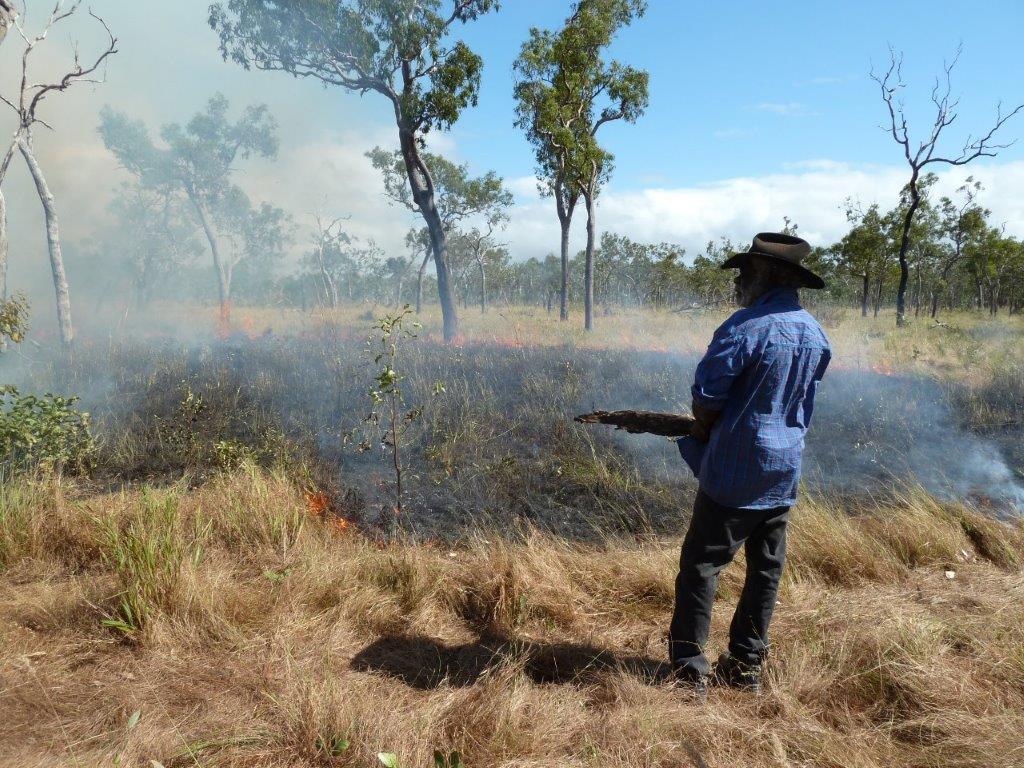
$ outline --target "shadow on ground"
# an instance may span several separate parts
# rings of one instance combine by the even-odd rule
[[[669,680],[669,668],[667,664],[642,656],[620,654],[592,646],[578,644],[540,643],[503,637],[485,637],[471,643],[450,645],[426,636],[395,635],[382,637],[361,650],[352,661],[352,669],[384,674],[417,689],[433,689],[443,684],[461,686],[471,686],[490,670],[505,663],[520,663],[528,676],[537,683],[559,684],[595,682],[610,671],[621,671],[638,677],[649,683],[660,683]]]

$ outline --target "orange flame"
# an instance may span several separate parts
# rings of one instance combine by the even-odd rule
[[[319,491],[308,491],[304,494],[307,507],[310,515],[323,521],[327,528],[333,533],[338,535],[348,533],[352,525],[351,521],[338,514],[329,495]]]
[[[315,517],[323,517],[331,508],[331,501],[328,495],[322,492],[306,492],[305,497],[307,508],[310,514]]]
[[[332,516],[327,523],[329,529],[336,534],[342,534],[347,533],[351,523],[346,518],[339,516]]]

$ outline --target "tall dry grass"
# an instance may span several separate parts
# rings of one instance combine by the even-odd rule
[[[373,766],[378,752],[396,752],[403,766],[430,766],[434,749],[459,750],[469,766],[1024,766],[1024,531],[911,489],[850,511],[838,499],[804,499],[794,514],[789,563],[776,615],[767,694],[760,699],[718,689],[701,708],[668,683],[662,660],[679,541],[654,536],[579,544],[536,532],[480,531],[459,544],[375,540],[313,516],[292,477],[245,466],[194,489],[185,484],[102,493],[53,476],[6,483],[0,494],[0,764],[12,766],[105,766]],[[738,561],[724,576],[711,639],[721,649],[744,566]]]

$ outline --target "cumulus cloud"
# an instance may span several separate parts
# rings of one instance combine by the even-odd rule
[[[653,187],[623,192],[612,187],[599,199],[599,228],[618,232],[644,242],[668,241],[683,245],[690,256],[702,250],[706,242],[724,235],[738,242],[746,241],[757,231],[779,229],[786,215],[799,224],[801,234],[815,244],[828,244],[840,238],[847,229],[843,202],[850,197],[867,205],[877,201],[883,208],[895,205],[908,171],[900,166],[856,166],[830,160],[816,160],[788,166],[780,173],[754,177],[739,177],[688,187]],[[1005,224],[1009,234],[1024,235],[1024,161],[951,169],[939,174],[937,194],[952,194],[969,174],[986,185],[981,202],[992,210],[993,224]],[[553,202],[534,197],[521,196],[508,231],[513,253],[519,257],[539,256],[558,249],[558,229]],[[583,247],[583,210],[576,215],[573,249]],[[527,190],[525,180],[517,180],[517,189]]]

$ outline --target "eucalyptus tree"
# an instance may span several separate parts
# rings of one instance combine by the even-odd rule
[[[16,114],[15,130],[6,149],[0,157],[0,188],[3,183],[15,152],[20,153],[28,168],[42,206],[45,220],[47,243],[55,292],[58,324],[61,341],[69,346],[74,338],[69,287],[64,266],[57,204],[34,150],[34,132],[37,125],[54,128],[38,114],[45,100],[54,94],[63,92],[80,83],[101,83],[100,71],[109,57],[117,53],[117,41],[104,20],[90,11],[89,15],[101,26],[107,39],[104,46],[96,56],[86,61],[81,59],[78,49],[74,51],[72,64],[62,76],[34,83],[29,74],[33,55],[55,27],[74,16],[81,6],[77,0],[68,5],[58,0],[39,32],[33,35],[27,32],[10,1],[0,11],[0,32],[5,33],[13,27],[23,44],[16,97],[0,94],[0,100]],[[0,190],[0,299],[6,295],[8,243],[6,210],[4,198]]]
[[[314,231],[312,257],[321,280],[327,303],[331,309],[337,309],[339,300],[337,283],[332,273],[328,268],[327,254],[329,250],[338,251],[352,242],[351,237],[344,230],[342,226],[344,220],[341,216],[330,220],[324,219],[318,211],[313,214],[315,227]]]
[[[146,188],[184,196],[204,234],[213,262],[221,311],[225,319],[230,314],[234,270],[243,261],[253,268],[270,256],[279,255],[286,239],[287,217],[282,210],[266,203],[255,207],[244,192],[232,182],[237,162],[254,156],[275,157],[278,147],[275,122],[265,105],[249,106],[234,123],[228,118],[229,102],[223,95],[217,94],[209,100],[204,110],[193,116],[186,125],[166,124],[161,131],[164,147],[154,144],[144,123],[107,108],[102,111],[99,131],[107,147],[124,167]]]
[[[203,251],[200,232],[183,200],[166,189],[154,190],[135,182],[123,184],[108,206],[112,222],[97,239],[97,246],[105,253],[118,255],[125,274],[130,276],[135,292],[135,303],[139,306],[145,305],[152,299],[154,291],[171,283],[176,274],[193,263]]]
[[[836,254],[841,268],[860,280],[860,302],[861,316],[866,317],[868,313],[869,298],[872,279],[880,280],[885,271],[889,244],[884,218],[877,204],[873,204],[866,210],[862,210],[851,203],[847,206],[846,216],[851,228],[836,246]]]
[[[594,260],[597,243],[596,220],[596,197],[611,174],[613,156],[598,143],[597,134],[603,125],[620,120],[633,123],[644,113],[648,102],[648,74],[616,61],[606,62],[602,56],[618,32],[646,11],[646,0],[578,0],[559,33],[533,28],[515,65],[516,77],[517,125],[524,129],[535,150],[542,193],[554,196],[561,229],[562,278],[560,318],[568,318],[568,243],[573,211],[580,198],[584,200],[588,214],[584,285],[585,326],[588,331],[593,328]]]
[[[508,210],[513,202],[513,195],[504,187],[503,180],[492,171],[480,177],[471,177],[467,164],[457,164],[439,155],[423,152],[422,157],[433,170],[434,206],[439,220],[449,240],[459,234],[461,251],[471,244],[475,264],[482,264],[482,255],[496,244],[493,238],[496,231],[504,227],[508,220]],[[416,214],[422,214],[420,206],[406,182],[405,162],[401,152],[376,147],[367,154],[374,167],[382,174],[386,197]],[[412,251],[419,251],[424,242],[433,242],[428,226],[425,232],[408,234],[407,243]],[[447,281],[453,289],[455,278],[463,275],[465,270],[456,270],[451,263],[453,254],[446,253]],[[426,263],[425,257],[419,271],[417,307],[421,304],[421,289]],[[457,232],[461,224],[481,220],[468,232]],[[466,235],[471,237],[471,242],[465,240]]]
[[[447,256],[447,235],[437,203],[435,173],[423,150],[425,134],[434,129],[448,129],[464,109],[477,103],[483,61],[462,41],[451,41],[453,26],[475,20],[499,6],[496,0],[292,0],[226,0],[211,5],[210,24],[219,33],[221,54],[247,68],[285,72],[297,77],[310,77],[361,95],[373,92],[387,99],[393,110],[404,172],[411,196],[428,229],[436,271],[446,340],[453,340],[459,331],[457,313],[451,290]]]
[[[945,293],[952,308],[954,302],[950,278],[952,270],[962,263],[967,253],[969,244],[982,236],[987,225],[988,210],[979,205],[975,200],[983,189],[980,182],[970,177],[958,189],[959,200],[955,201],[947,196],[940,199],[941,233],[947,241],[948,246],[937,268],[936,284],[932,293],[930,317],[937,317],[940,294]]]
[[[887,131],[899,146],[910,169],[910,178],[907,184],[908,202],[903,213],[898,243],[899,280],[896,303],[896,319],[899,326],[905,325],[905,298],[909,275],[908,255],[911,241],[914,218],[921,203],[920,184],[923,170],[933,165],[964,166],[981,157],[995,157],[998,151],[1009,145],[993,143],[994,137],[1006,122],[1024,108],[1024,102],[1005,114],[999,106],[993,126],[977,138],[968,135],[960,151],[948,155],[938,154],[938,146],[943,133],[957,118],[958,99],[951,96],[951,75],[962,51],[958,48],[952,60],[944,65],[944,78],[937,79],[931,93],[931,100],[935,110],[933,122],[925,137],[918,143],[911,139],[903,102],[899,94],[905,87],[902,72],[903,55],[890,50],[890,65],[883,76],[872,72],[871,76],[879,86],[881,97],[886,107],[889,120]]]

